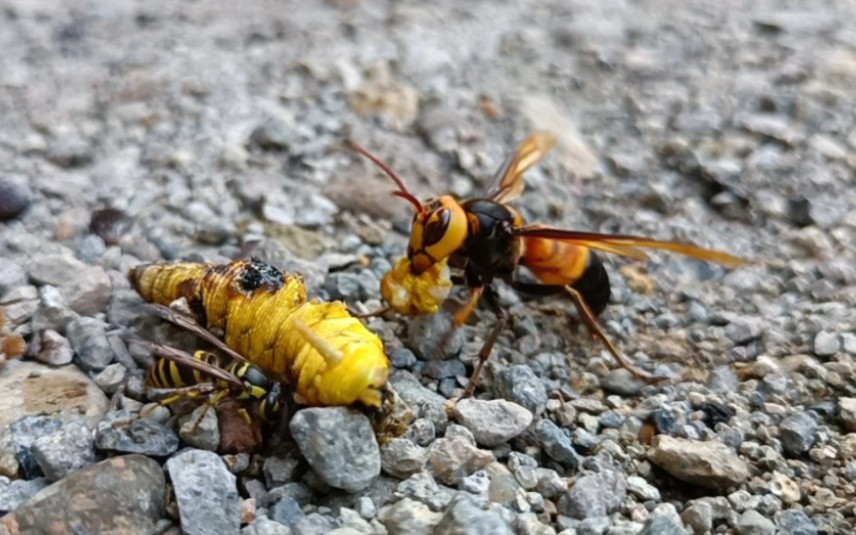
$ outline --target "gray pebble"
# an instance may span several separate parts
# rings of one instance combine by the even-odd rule
[[[778,530],[777,535],[817,535],[818,531],[814,523],[804,512],[794,509],[790,509],[783,512],[777,519]]]
[[[410,349],[404,348],[396,348],[389,352],[390,360],[393,367],[401,369],[410,369],[417,361],[415,354]]]
[[[448,359],[457,355],[462,349],[466,332],[463,328],[454,329],[450,315],[442,313],[428,315],[419,316],[409,319],[407,326],[407,346],[412,349],[417,356],[423,360]]]
[[[808,452],[817,440],[817,421],[808,413],[800,412],[791,415],[784,419],[780,426],[780,439],[786,454],[794,457],[799,456]]]
[[[473,498],[465,494],[458,494],[452,502],[433,532],[433,535],[512,535],[513,531],[503,518],[494,512],[482,509]]]
[[[65,333],[68,326],[78,315],[66,305],[65,301],[58,288],[48,285],[40,287],[38,292],[39,298],[38,306],[33,316],[32,324],[34,331],[39,331],[47,329],[51,329],[61,333]]]
[[[127,368],[122,364],[118,363],[114,363],[109,365],[105,368],[93,378],[97,385],[108,394],[112,394],[116,392],[118,388],[124,381],[127,373]]]
[[[740,518],[737,527],[738,532],[742,535],[773,535],[776,530],[774,523],[770,519],[753,509],[744,512]]]
[[[856,355],[856,334],[847,332],[849,333],[842,333],[841,336],[842,349],[846,352],[851,355]]]
[[[390,381],[391,385],[406,404],[416,412],[417,418],[426,418],[433,423],[437,433],[444,433],[449,418],[446,409],[446,398],[424,387],[411,373],[404,371],[395,372]]]
[[[681,514],[681,518],[685,524],[691,528],[694,532],[699,533],[710,531],[713,526],[713,512],[710,504],[699,500],[695,500],[689,504]]]
[[[647,454],[649,460],[682,481],[710,488],[726,489],[741,483],[750,476],[745,462],[737,456],[735,451],[720,442],[712,441],[701,442],[671,437],[667,435],[657,435],[652,443],[652,447]]]
[[[300,459],[296,456],[289,455],[285,457],[272,456],[265,459],[263,465],[263,471],[268,488],[275,488],[294,480],[298,468],[300,464]]]
[[[645,479],[638,476],[629,476],[627,479],[627,490],[641,500],[646,501],[660,501],[660,492],[656,487],[648,483]]]
[[[737,317],[728,324],[725,329],[725,335],[736,345],[743,345],[760,337],[763,331],[763,326],[760,318],[750,317]]]
[[[423,371],[423,373],[429,377],[440,380],[449,378],[462,377],[466,377],[466,366],[459,359],[441,360],[432,359],[428,362]]]
[[[77,362],[85,371],[98,372],[104,369],[113,359],[113,353],[106,335],[106,325],[101,320],[87,317],[81,317],[72,321],[68,326],[67,335],[77,356]]]
[[[308,504],[314,497],[313,491],[304,483],[292,481],[271,489],[267,497],[272,503],[286,498],[290,498],[294,500],[302,506]]]
[[[413,442],[420,446],[425,447],[429,445],[434,439],[436,435],[435,427],[432,421],[426,418],[418,418],[409,426],[405,434],[405,438],[410,438]]]
[[[476,447],[472,434],[465,428],[451,423],[447,428],[445,436],[437,440],[429,447],[429,465],[433,476],[443,483],[449,485],[456,485],[466,476],[484,467],[493,460],[493,455],[490,451],[482,450]]]
[[[838,399],[839,411],[839,418],[846,429],[850,431],[856,431],[856,398],[852,397],[842,397]]]
[[[254,129],[250,137],[251,141],[263,148],[271,150],[286,150],[292,145],[300,142],[300,136],[292,120],[287,121],[281,118],[276,117],[272,117],[267,119],[261,124]]]
[[[381,508],[378,514],[379,520],[383,523],[390,534],[433,535],[435,528],[442,518],[442,514],[434,511],[427,505],[419,501],[406,497],[393,504]]]
[[[363,299],[360,279],[358,275],[350,272],[335,272],[327,275],[324,287],[332,300],[354,301]]]
[[[523,365],[515,365],[499,370],[496,375],[495,386],[497,396],[522,406],[536,415],[540,415],[546,406],[547,400],[547,393],[544,384],[535,374],[529,366]]]
[[[241,530],[241,535],[291,535],[291,531],[287,526],[276,521],[263,516],[257,516],[255,520],[249,525],[245,527]]]
[[[115,451],[129,453],[139,453],[150,456],[161,457],[172,454],[178,449],[179,441],[178,437],[172,429],[144,420],[136,420],[128,426],[123,424],[130,418],[128,414],[114,413],[114,417],[108,418],[98,424],[95,442],[96,447],[101,450]],[[117,425],[113,425],[114,420]]]
[[[517,481],[524,489],[529,490],[534,489],[540,480],[541,476],[538,470],[538,463],[536,459],[528,455],[518,452],[511,451],[509,455],[508,460],[508,467],[514,475]]]
[[[54,433],[60,430],[64,422],[61,419],[38,415],[40,416],[23,416],[12,423],[9,428],[9,435],[14,448],[14,454],[17,461],[26,478],[30,479],[45,475],[41,469],[35,457],[33,447],[36,440],[40,437]]]
[[[301,452],[318,475],[330,486],[343,489],[349,492],[358,492],[368,487],[380,474],[381,464],[379,447],[369,420],[363,413],[345,408],[328,408],[309,408],[298,411],[291,420],[289,428]]]
[[[6,303],[2,304],[4,313],[5,321],[7,325],[11,325],[12,328],[26,324],[33,317],[37,310],[39,304],[36,299],[28,299],[30,300],[17,301],[10,304]],[[8,299],[10,294],[7,294]]]
[[[327,535],[332,533],[335,526],[334,521],[326,515],[315,512],[308,514],[295,525],[293,529],[294,535]]]
[[[491,483],[491,479],[487,471],[483,470],[479,470],[460,480],[459,488],[462,490],[478,496],[487,496]]]
[[[817,356],[831,356],[838,352],[841,346],[839,337],[836,333],[825,331],[821,331],[814,337],[814,351]]]
[[[666,503],[659,505],[655,508],[639,533],[639,535],[690,535],[684,527],[681,519],[678,515],[673,505]]]
[[[83,236],[77,248],[77,256],[87,263],[92,264],[98,263],[101,257],[107,249],[104,239],[99,236],[90,233],[89,235]]]
[[[542,419],[536,425],[536,434],[544,450],[550,458],[564,465],[574,469],[579,466],[581,459],[573,447],[572,439],[560,428],[550,420],[546,419]]]
[[[48,147],[47,154],[49,160],[58,166],[64,168],[72,168],[81,167],[91,162],[93,155],[92,145],[84,138],[69,133],[63,134],[53,140]]]
[[[441,511],[448,505],[454,494],[452,490],[446,487],[438,485],[436,481],[428,470],[415,474],[406,480],[401,482],[396,488],[396,494],[423,503],[433,511]]]
[[[65,303],[76,313],[86,316],[93,316],[106,309],[111,294],[112,284],[110,279],[104,269],[100,266],[94,266],[75,273],[57,288],[63,296]]]
[[[406,438],[394,438],[385,442],[381,448],[381,461],[383,470],[388,474],[398,478],[405,479],[422,470],[427,462],[428,454],[427,450]]]
[[[4,476],[0,476],[0,515],[7,513],[14,510],[21,504],[25,502],[49,484],[45,477],[40,477],[28,480],[10,480]]]
[[[538,468],[539,480],[536,489],[541,495],[548,499],[552,500],[564,494],[568,489],[568,481],[560,476],[555,470],[546,468]]]
[[[59,366],[67,364],[71,362],[74,354],[70,342],[60,334],[55,331],[50,329],[46,329],[38,332],[34,337],[33,346],[33,350],[37,359],[42,362],[54,366]]]
[[[514,403],[503,400],[494,400],[486,401],[470,398],[459,400],[453,408],[453,414],[456,420],[470,430],[479,446],[493,447],[506,442],[521,434],[532,422],[533,416],[530,411]]]
[[[0,258],[0,299],[4,298],[7,293],[14,288],[20,287],[26,285],[27,281],[27,273],[19,263],[7,258]]]
[[[606,516],[620,506],[626,495],[627,486],[624,474],[613,470],[605,470],[598,473],[584,475],[576,478],[571,487],[560,499],[558,505],[559,512],[572,518],[581,519]]]
[[[192,413],[181,418],[178,434],[183,441],[192,447],[203,450],[216,451],[220,443],[220,432],[217,411],[213,408],[208,408],[206,404],[200,404]]]
[[[371,520],[377,517],[378,511],[371,497],[366,496],[362,496],[357,498],[354,505],[354,509],[364,520]]]
[[[236,476],[231,473],[217,454],[205,450],[186,449],[168,460],[165,466],[172,482],[183,532],[189,535],[207,535],[217,533],[237,533],[240,526],[239,497],[236,485]]]
[[[52,433],[40,436],[32,444],[33,456],[49,482],[55,482],[80,469],[95,463],[99,460],[94,447],[94,431],[86,421],[76,420],[67,423]]]
[[[293,497],[285,497],[280,500],[272,507],[273,517],[275,521],[291,528],[294,528],[301,519],[306,516],[300,504]]]
[[[26,268],[30,279],[39,285],[50,285],[59,287],[76,274],[83,271],[87,268],[86,264],[76,259],[70,251],[66,254],[50,254],[34,256]]]
[[[595,517],[582,519],[576,526],[576,530],[579,535],[602,535],[606,533],[612,523],[609,517],[603,516]]]

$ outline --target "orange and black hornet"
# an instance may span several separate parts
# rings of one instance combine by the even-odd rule
[[[595,250],[642,260],[650,259],[640,248],[662,249],[731,267],[742,265],[743,260],[733,255],[687,244],[628,235],[615,235],[576,231],[526,223],[520,212],[509,204],[524,192],[524,173],[543,158],[557,141],[551,133],[535,132],[526,139],[498,170],[484,196],[461,200],[449,194],[419,202],[407,189],[403,181],[386,165],[363,148],[351,143],[352,148],[369,159],[387,174],[399,188],[392,194],[410,202],[415,210],[407,253],[383,279],[382,291],[390,309],[409,314],[435,313],[452,283],[470,287],[470,300],[455,313],[453,322],[456,327],[465,323],[483,296],[496,318],[496,322],[478,355],[478,361],[463,396],[472,395],[483,366],[507,320],[507,314],[498,302],[493,284],[498,278],[520,292],[534,296],[563,295],[571,298],[583,320],[621,364],[639,378],[654,380],[651,375],[633,366],[606,336],[595,318],[605,309],[610,297],[609,276]],[[520,281],[517,269],[523,265],[540,281],[535,283]],[[458,275],[449,275],[447,265],[463,272]]]

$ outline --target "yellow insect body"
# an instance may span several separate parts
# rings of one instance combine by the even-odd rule
[[[257,260],[238,260],[222,265],[187,263],[142,265],[131,270],[129,277],[136,290],[147,301],[164,305],[184,297],[201,323],[209,329],[222,330],[225,344],[260,368],[271,378],[290,385],[304,404],[317,406],[341,406],[360,402],[371,407],[380,407],[390,371],[390,363],[380,339],[358,319],[350,315],[343,303],[308,300],[302,278],[298,275],[283,274],[271,266]]]
[[[452,285],[449,267],[445,258],[433,264],[426,270],[418,275],[413,274],[410,269],[410,262],[407,256],[399,258],[393,268],[384,275],[381,282],[381,292],[385,300],[394,311],[406,315],[424,315],[437,313],[450,292]]]

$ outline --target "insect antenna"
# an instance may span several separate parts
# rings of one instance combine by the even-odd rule
[[[418,213],[424,215],[424,210],[422,205],[416,197],[412,195],[406,187],[402,179],[383,162],[379,159],[352,141],[348,139],[346,142],[349,147],[369,159],[378,167],[386,173],[398,186],[400,190],[392,192],[392,195],[405,199],[413,205]]]

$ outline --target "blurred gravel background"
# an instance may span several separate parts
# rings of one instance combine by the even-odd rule
[[[0,3],[0,277],[0,354],[27,353],[0,371],[0,515],[0,533],[43,533],[58,525],[77,526],[77,533],[172,533],[319,534],[641,534],[718,533],[798,535],[852,533],[856,510],[856,120],[856,2],[623,0],[387,2],[368,0],[222,2],[5,0]],[[526,301],[503,291],[513,324],[501,337],[478,398],[445,413],[445,399],[459,394],[492,316],[461,329],[446,361],[434,356],[449,317],[372,319],[397,369],[392,382],[419,417],[405,436],[378,447],[358,413],[336,409],[301,410],[261,454],[228,454],[213,411],[200,427],[162,424],[168,413],[131,430],[109,426],[145,402],[141,378],[152,357],[128,349],[120,335],[129,332],[189,347],[193,339],[142,316],[125,274],[139,262],[186,259],[224,261],[250,252],[286,270],[301,271],[313,293],[370,310],[379,306],[379,279],[405,247],[409,206],[391,198],[389,180],[341,146],[348,136],[383,157],[420,194],[477,194],[503,159],[535,127],[558,132],[560,146],[527,176],[527,194],[518,202],[529,219],[575,228],[691,241],[745,256],[753,262],[733,271],[657,252],[649,265],[608,260],[615,295],[602,320],[620,347],[641,366],[663,374],[694,370],[699,381],[649,388],[630,379],[575,320],[572,304],[558,300]]]

